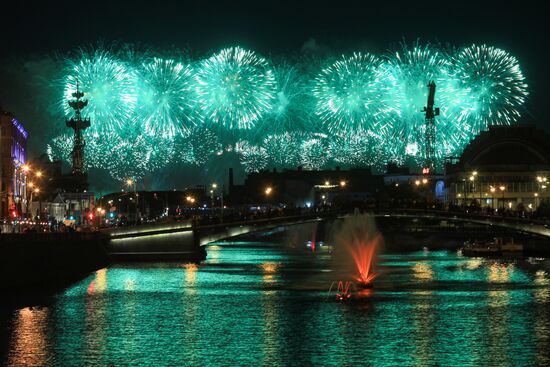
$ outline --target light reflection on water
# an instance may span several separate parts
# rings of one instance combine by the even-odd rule
[[[52,305],[38,309],[19,309],[11,313],[6,332],[10,336],[7,351],[1,362],[9,366],[36,365],[76,366],[85,365],[126,365],[139,366],[190,365],[194,366],[225,365],[301,366],[308,365],[362,365],[385,366],[408,365],[492,365],[505,366],[550,364],[548,348],[550,341],[550,280],[547,262],[508,262],[463,258],[452,252],[439,251],[382,255],[379,262],[380,277],[373,289],[347,303],[339,303],[330,298],[326,301],[326,293],[332,281],[327,253],[302,252],[272,244],[244,243],[213,246],[205,264],[161,264],[115,266],[100,270],[56,297]]]

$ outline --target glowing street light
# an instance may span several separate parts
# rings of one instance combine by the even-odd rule
[[[272,187],[267,187],[265,190],[265,193],[268,197],[272,192]]]
[[[347,182],[343,180],[341,180],[340,183],[340,185],[342,188],[346,186],[347,184]]]
[[[136,181],[130,178],[126,181],[127,186],[131,187],[133,186],[134,195],[135,199],[136,213],[136,218],[135,225],[137,225],[139,215],[138,196],[136,189]]]
[[[491,204],[492,204],[491,206],[494,211],[494,206],[495,196],[496,188],[492,186],[490,186],[491,198]]]
[[[501,190],[502,196],[503,209],[505,208],[504,203],[504,192],[506,189],[507,188],[503,185],[499,186],[499,188],[500,192]]]

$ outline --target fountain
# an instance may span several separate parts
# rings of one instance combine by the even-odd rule
[[[358,209],[355,209],[354,214],[345,218],[341,224],[335,231],[334,237],[335,249],[333,260],[333,268],[339,279],[345,282],[352,282],[356,287],[363,288],[371,288],[374,279],[379,275],[373,271],[373,263],[375,259],[377,250],[382,242],[382,235],[377,231],[373,215],[361,214]]]

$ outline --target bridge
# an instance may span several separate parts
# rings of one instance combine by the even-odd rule
[[[127,261],[185,259],[193,261],[203,260],[206,254],[204,246],[210,243],[250,233],[268,230],[282,226],[292,226],[338,219],[344,217],[350,213],[332,211],[302,215],[265,218],[245,221],[204,225],[198,225],[190,220],[167,223],[155,223],[132,227],[109,229],[103,232],[109,237],[108,251],[114,260]],[[386,218],[410,220],[421,219],[443,221],[457,225],[472,224],[479,226],[481,231],[487,232],[491,228],[525,235],[534,236],[541,240],[548,241],[550,248],[550,227],[548,223],[519,218],[487,216],[464,213],[431,210],[401,209],[397,210],[380,211],[373,214],[381,221]],[[448,230],[441,227],[442,232]]]
[[[282,226],[289,226],[323,221],[337,218],[337,213],[329,212],[328,213],[267,218],[236,222],[205,225],[198,225],[190,220],[178,222],[151,224],[126,228],[109,229],[103,232],[108,235],[109,241],[108,247],[111,257],[117,260],[159,260],[184,258],[192,260],[202,260],[205,256],[204,246],[211,243],[245,234],[267,230]]]

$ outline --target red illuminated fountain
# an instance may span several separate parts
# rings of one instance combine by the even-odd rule
[[[373,271],[373,267],[377,251],[382,242],[382,237],[376,228],[373,216],[368,214],[362,214],[356,209],[353,215],[346,217],[336,232],[335,237],[334,269],[339,280],[343,281],[342,288],[344,294],[350,293],[349,288],[349,281],[353,284],[355,288],[372,288],[374,279],[379,275]],[[346,296],[344,299],[350,298]]]
[[[354,279],[359,286],[364,288],[368,287],[372,287],[372,283],[379,273],[374,273],[372,267],[376,252],[377,249],[381,240],[381,235],[377,234],[373,239],[363,240],[355,243],[348,247],[355,264],[356,272]]]

